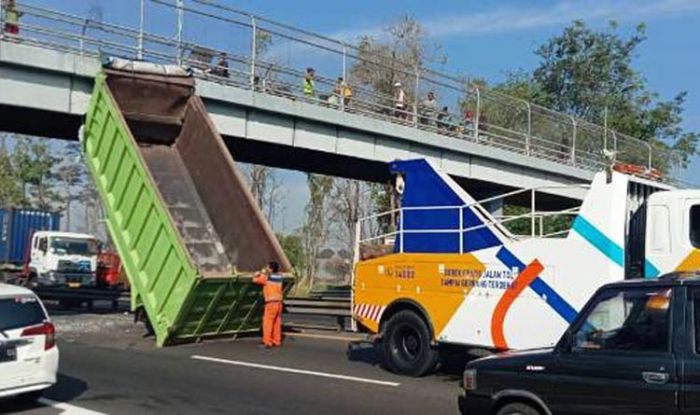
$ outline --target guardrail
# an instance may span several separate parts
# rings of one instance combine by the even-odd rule
[[[350,299],[340,299],[326,298],[322,299],[300,298],[286,298],[284,301],[284,310],[286,314],[296,315],[330,317],[335,318],[337,330],[341,331],[345,329],[345,322],[351,315],[351,303]],[[298,327],[304,324],[293,324]]]
[[[254,91],[306,102],[431,132],[448,137],[503,149],[588,170],[598,170],[610,161],[604,153],[610,151],[616,161],[638,164],[668,172],[679,169],[680,157],[657,141],[652,144],[552,110],[478,86],[468,79],[452,76],[421,67],[413,68],[398,59],[384,59],[366,48],[316,34],[207,0],[159,0],[131,0],[139,26],[103,22],[98,16],[83,17],[18,1],[17,6],[22,13],[18,35],[0,34],[5,41],[23,42],[89,56],[113,56],[189,66],[196,76]],[[312,95],[302,88],[303,68],[315,65],[318,74]],[[406,98],[403,109],[398,108],[392,89],[395,82],[402,83]],[[337,77],[341,77],[352,89],[352,97],[346,100]],[[437,98],[433,104],[422,98],[432,91]],[[373,82],[358,74],[363,71],[372,73]],[[0,13],[0,27],[3,27],[4,13]]]

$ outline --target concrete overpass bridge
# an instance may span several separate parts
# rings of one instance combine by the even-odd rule
[[[231,9],[195,1],[191,7],[160,0],[149,0],[153,7],[173,8],[178,27],[176,40],[146,32],[143,14],[138,30],[101,22],[94,24],[84,18],[19,2],[19,6],[24,14],[19,37],[4,36],[0,41],[0,130],[56,138],[75,139],[91,94],[93,79],[105,56],[119,56],[163,63],[177,63],[191,68],[197,79],[197,89],[236,160],[371,181],[387,181],[386,163],[395,159],[427,157],[457,179],[477,197],[486,197],[512,189],[547,186],[542,199],[561,207],[583,197],[584,190],[561,186],[586,183],[603,164],[602,150],[614,149],[622,160],[653,164],[656,154],[647,143],[523,102],[466,85],[446,76],[427,71],[418,73],[391,72],[397,81],[416,75],[413,97],[420,96],[424,90],[437,91],[448,109],[439,118],[437,112],[427,112],[415,98],[402,113],[396,113],[392,99],[357,84],[351,101],[333,100],[333,79],[318,77],[315,97],[305,96],[299,88],[303,74],[294,68],[256,58],[256,40],[264,22],[268,33],[308,45],[310,35],[303,31],[304,39],[296,38],[279,28],[298,34],[297,30]],[[189,16],[250,27],[252,48],[248,57],[231,50],[184,41],[182,28]],[[342,54],[342,74],[348,79],[347,61],[358,59],[349,45],[339,43]],[[225,51],[228,68],[217,67],[213,57]],[[324,54],[330,53],[328,44],[318,44]],[[450,108],[447,103],[451,97],[458,101]],[[369,62],[381,69],[385,63]],[[332,44],[332,39],[314,39]],[[465,119],[464,111],[473,114]]]

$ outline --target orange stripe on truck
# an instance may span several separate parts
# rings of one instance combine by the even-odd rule
[[[504,324],[505,318],[509,309],[515,300],[539,275],[544,269],[543,265],[536,259],[526,267],[518,276],[515,280],[512,287],[506,290],[506,291],[497,304],[492,316],[491,327],[492,340],[495,347],[499,349],[507,349],[508,347],[504,332]]]

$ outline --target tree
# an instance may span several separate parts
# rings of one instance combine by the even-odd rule
[[[83,225],[86,233],[97,236],[103,241],[108,239],[109,235],[106,228],[104,220],[106,216],[100,195],[94,183],[87,179],[78,196],[78,199],[82,205],[84,213],[84,220]]]
[[[384,96],[382,105],[392,107],[391,99],[395,82],[401,82],[404,86],[407,103],[414,101],[415,89],[407,86],[415,85],[416,73],[431,64],[446,64],[446,57],[441,53],[442,49],[440,45],[427,40],[426,32],[419,22],[409,16],[404,16],[384,29],[385,39],[376,39],[370,36],[361,36],[359,43],[358,59],[350,69],[350,82],[357,85],[363,85],[376,93]]]
[[[330,220],[337,225],[338,231],[334,233],[342,248],[352,250],[354,240],[356,223],[360,217],[367,215],[370,202],[367,196],[367,186],[362,181],[347,179],[336,179],[333,186],[330,207]]]
[[[282,208],[281,200],[283,192],[282,184],[274,169],[266,166],[258,165],[249,165],[245,170],[248,179],[251,192],[259,207],[270,224],[274,224],[277,216]]]
[[[304,269],[305,265],[304,259],[303,244],[301,235],[295,234],[283,235],[276,235],[282,248],[295,271],[295,274],[298,274],[299,270]]]
[[[668,101],[661,100],[658,94],[650,91],[646,80],[633,66],[633,60],[638,54],[638,48],[647,39],[644,25],[640,24],[628,38],[618,33],[618,24],[612,21],[607,30],[594,31],[581,21],[575,21],[560,34],[549,39],[534,52],[540,59],[538,66],[529,74],[521,71],[511,74],[504,84],[496,86],[496,90],[581,118],[648,142],[655,146],[679,151],[681,163],[685,166],[693,155],[697,154],[697,147],[700,133],[685,131],[681,126],[687,92],[680,92]]]
[[[56,169],[56,178],[61,182],[63,190],[63,198],[65,205],[66,229],[72,231],[72,223],[71,206],[72,202],[79,200],[87,178],[87,174],[84,163],[81,156],[80,145],[77,143],[69,142],[64,145],[61,152],[61,160]]]
[[[56,178],[53,169],[57,160],[52,154],[48,146],[43,139],[35,139],[24,137],[17,141],[12,157],[14,162],[16,175],[21,187],[22,197],[22,205],[43,210],[55,210],[61,201],[60,195],[53,190]]]
[[[312,286],[317,274],[318,268],[317,257],[325,241],[327,233],[326,213],[327,211],[327,199],[333,185],[333,177],[315,174],[307,174],[307,181],[310,195],[308,203],[305,210],[305,220],[302,228],[304,267],[302,278],[308,280]]]
[[[0,208],[5,207],[11,207],[19,205],[22,198],[21,195],[21,191],[14,167],[12,161],[12,155],[9,153],[5,136],[0,136]]]

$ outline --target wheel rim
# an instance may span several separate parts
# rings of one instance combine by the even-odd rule
[[[410,325],[402,325],[397,329],[394,341],[394,349],[404,360],[413,361],[417,359],[421,356],[423,347],[422,346],[421,337],[418,331]]]

